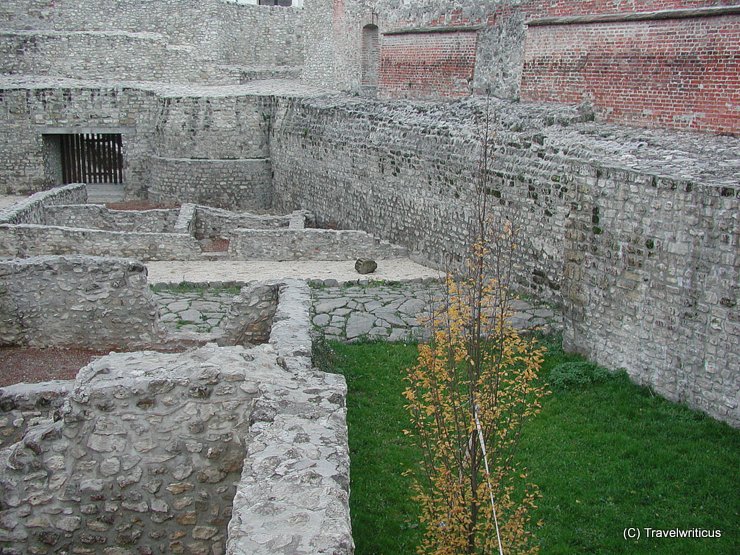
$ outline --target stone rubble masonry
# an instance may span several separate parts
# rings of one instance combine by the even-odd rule
[[[0,224],[0,256],[24,257],[46,255],[60,255],[82,253],[91,256],[120,256],[150,260],[195,260],[203,258],[200,245],[194,237],[185,234],[114,231],[41,225],[8,225]]]
[[[208,206],[198,205],[196,213],[195,228],[195,234],[199,239],[225,237],[229,236],[233,231],[240,228],[249,229],[261,229],[284,228],[289,227],[291,215],[259,215],[251,213],[240,213]],[[298,215],[306,217],[303,212],[298,211]]]
[[[20,201],[5,210],[0,210],[0,224],[46,224],[46,207],[69,204],[87,203],[87,187],[83,184],[72,184],[36,193],[25,199]]]
[[[287,281],[276,285],[280,298],[269,343],[255,348],[207,346],[177,354],[151,352],[111,353],[82,369],[60,410],[59,401],[69,388],[48,386],[29,393],[15,387],[0,391],[0,432],[6,435],[10,421],[25,417],[22,437],[0,450],[2,517],[0,521],[0,546],[7,555],[86,550],[109,553],[149,552],[186,553],[270,554],[289,547],[296,554],[331,553],[352,555],[353,550],[349,514],[349,461],[345,407],[346,385],[342,376],[321,373],[311,368],[311,340],[308,332],[310,296],[306,283]]]
[[[158,323],[158,308],[147,285],[146,269],[140,262],[129,259],[76,256],[57,257],[47,256],[0,261],[0,345],[25,345],[37,347],[82,345],[95,349],[118,348],[132,348],[159,343],[163,337],[163,332]]]
[[[297,82],[271,82],[217,87],[134,82],[113,84],[106,82],[73,80],[43,77],[0,76],[0,153],[0,179],[5,192],[30,192],[46,189],[58,183],[61,167],[53,170],[54,160],[61,164],[54,137],[60,134],[85,133],[116,133],[122,136],[124,159],[124,186],[126,196],[166,202],[205,203],[225,208],[237,208],[264,211],[271,207],[272,182],[269,143],[274,96],[318,95],[321,91]]]
[[[354,551],[349,514],[349,458],[345,409],[346,385],[343,376],[323,373],[311,369],[311,340],[309,332],[310,291],[305,283],[286,279],[280,286],[279,300],[269,344],[278,355],[278,363],[296,378],[290,396],[280,391],[266,391],[254,408],[245,464],[234,502],[234,515],[229,526],[228,555],[270,555],[281,550],[299,555],[322,553],[350,554]]]
[[[225,322],[222,328],[223,334],[218,341],[220,345],[242,345],[246,346],[266,343],[269,339],[272,327],[273,320],[278,304],[279,284],[258,282],[242,287],[238,296],[233,298],[225,317]]]
[[[517,286],[541,299],[565,306],[567,346],[586,353],[609,368],[626,367],[633,379],[737,426],[740,413],[738,405],[738,280],[736,215],[739,210],[737,139],[595,124],[574,109],[549,105],[530,106],[490,99],[493,142],[491,179],[486,188],[496,216],[512,218],[522,227],[514,260]],[[405,247],[427,261],[441,266],[464,256],[474,209],[473,169],[478,159],[474,120],[485,112],[486,100],[468,99],[444,105],[324,97],[281,101],[276,111],[271,151],[274,171],[274,208],[284,211],[300,208],[312,211],[318,224],[363,230]],[[677,346],[664,356],[666,345]]]
[[[42,383],[30,384],[21,383],[5,387],[0,390],[0,449],[19,442],[25,435],[28,428],[41,421],[47,421],[57,419],[67,397],[74,387],[74,381],[51,381]]]
[[[604,172],[592,186],[579,187],[578,210],[573,210],[566,224],[563,299],[567,325],[563,345],[609,368],[625,368],[634,381],[647,385],[666,398],[696,407],[738,428],[740,424],[740,275],[737,218],[740,211],[740,187],[715,187],[686,180],[657,179],[629,172]]]
[[[0,7],[0,20],[4,23],[0,37],[0,58],[3,72],[95,79],[111,79],[142,81],[237,83],[244,77],[263,78],[268,75],[299,71],[304,59],[302,11],[245,5],[219,0],[160,0],[144,3],[128,0],[113,3],[103,14],[95,0],[73,0],[42,6],[32,0],[6,0]]]
[[[54,206],[47,206],[44,211],[44,221],[39,223],[50,226],[131,232],[154,233],[174,233],[176,223],[180,214],[180,209],[128,210],[111,210],[102,205],[88,204],[75,205],[71,204]]]
[[[235,259],[262,260],[349,260],[364,256],[379,259],[404,257],[408,255],[406,249],[378,239],[362,231],[315,229],[295,229],[248,230],[238,229],[233,232],[229,246],[229,255]]]

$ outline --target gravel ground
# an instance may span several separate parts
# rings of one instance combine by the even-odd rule
[[[44,349],[15,347],[0,348],[0,387],[18,383],[36,383],[54,380],[71,380],[75,378],[80,368],[88,364],[93,358],[108,354],[108,352],[85,349],[71,349],[49,348]]]
[[[164,261],[147,263],[149,285],[162,284],[175,284],[183,282],[200,283],[243,282],[289,278],[316,280],[335,280],[339,283],[355,282],[362,280],[404,281],[425,278],[440,278],[440,272],[413,262],[406,258],[377,261],[379,266],[373,274],[359,275],[354,268],[354,261],[289,261],[283,262],[261,261]]]

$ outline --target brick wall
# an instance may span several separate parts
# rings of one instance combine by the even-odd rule
[[[379,92],[382,97],[397,98],[459,97],[471,94],[475,67],[476,53],[476,32],[439,32],[396,34],[388,34],[383,37],[381,52]]]
[[[609,121],[640,125],[732,133],[740,131],[740,61],[737,56],[737,46],[740,42],[740,16],[724,16],[671,20],[568,25],[530,26],[527,35],[521,89],[522,100],[576,103],[587,101],[593,104],[599,116]]]

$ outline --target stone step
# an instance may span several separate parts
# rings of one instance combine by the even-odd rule
[[[119,202],[124,200],[124,189],[122,184],[87,184],[88,203],[93,204],[104,204],[110,202]]]

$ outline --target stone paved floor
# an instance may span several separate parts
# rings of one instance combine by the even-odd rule
[[[317,288],[313,290],[312,322],[317,328],[322,329],[327,339],[354,341],[365,339],[385,339],[391,341],[400,341],[423,338],[424,328],[418,317],[428,313],[430,302],[437,303],[443,298],[443,286],[437,282],[422,281],[402,284]],[[562,330],[562,317],[558,312],[544,305],[523,300],[514,300],[512,304],[513,315],[510,322],[518,330],[540,330],[547,332]]]
[[[437,282],[429,280],[418,280],[414,282],[392,284],[372,283],[364,286],[358,285],[312,288],[312,322],[329,339],[352,341],[367,339],[383,339],[391,341],[400,341],[423,338],[425,330],[417,317],[427,313],[430,300],[438,303],[442,296],[442,286]],[[238,287],[225,288],[220,287],[158,289],[154,295],[160,307],[161,320],[166,327],[174,331],[189,331],[199,333],[212,333],[224,323],[224,318],[234,297],[238,292]],[[516,300],[511,304],[514,311],[511,322],[514,327],[520,330],[558,331],[562,329],[562,318],[558,312],[547,306],[525,300]]]
[[[160,313],[161,321],[165,327],[174,331],[189,331],[199,333],[209,333],[221,326],[235,295],[238,294],[239,288],[195,288],[189,292],[175,289],[155,291],[154,296],[160,307]]]

